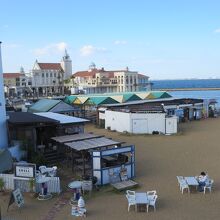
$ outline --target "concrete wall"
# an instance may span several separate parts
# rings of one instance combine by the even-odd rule
[[[106,110],[105,113],[105,127],[106,129],[110,128],[110,130],[115,130],[119,132],[124,132],[126,131],[132,133],[147,133],[152,134],[153,131],[157,131],[163,133],[165,133],[165,113],[129,113],[112,111]]]
[[[165,133],[165,113],[133,113],[132,115],[131,113],[132,127],[132,133],[147,133],[152,134],[153,131],[157,131],[160,132]],[[136,120],[143,120],[147,123],[143,123],[145,124],[145,128],[144,126],[136,126],[136,129],[133,128],[135,128],[134,121]],[[137,132],[138,131],[140,132]]]
[[[105,127],[107,130],[109,126],[110,128],[110,130],[115,130],[119,132],[125,132],[123,131],[131,132],[131,120],[130,113],[119,112],[106,110],[105,113]]]

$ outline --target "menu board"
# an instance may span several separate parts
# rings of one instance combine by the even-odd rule
[[[13,194],[14,199],[16,204],[17,204],[18,207],[20,207],[24,205],[24,199],[19,188],[17,189],[12,192]]]
[[[15,176],[18,177],[30,178],[34,178],[35,176],[36,169],[36,165],[34,164],[30,164],[26,163],[28,164],[15,164]]]
[[[14,204],[12,203],[16,203],[16,204],[19,208],[24,205],[24,199],[19,188],[15,189],[17,190],[12,191],[9,202],[7,210],[8,211],[10,205]]]

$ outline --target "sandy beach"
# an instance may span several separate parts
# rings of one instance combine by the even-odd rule
[[[132,206],[130,213],[127,210],[127,201],[123,192],[121,193],[116,192],[110,187],[104,187],[98,192],[94,191],[90,197],[86,196],[87,219],[96,220],[110,220],[115,219],[128,220],[137,219],[168,220],[172,219],[177,220],[219,220],[220,212],[219,206],[220,202],[220,179],[219,175],[220,135],[220,118],[214,119],[210,118],[205,120],[183,123],[179,125],[180,130],[179,134],[171,136],[145,135],[127,135],[96,128],[92,125],[86,125],[86,131],[104,135],[113,139],[123,141],[129,144],[135,144],[136,148],[136,176],[135,180],[141,185],[135,191],[144,192],[150,190],[157,190],[158,195],[157,208],[155,213],[151,208],[149,213],[141,212],[135,212]],[[3,216],[7,216],[17,220],[31,220],[72,219],[77,218],[70,215],[71,206],[69,204],[71,193],[67,191],[65,185],[73,178],[71,172],[66,169],[61,173],[66,177],[63,180],[63,192],[60,196],[56,196],[52,199],[48,201],[38,201],[37,199],[25,194],[25,205],[19,213],[17,206],[10,207],[8,214],[6,211],[9,198],[9,193],[0,196],[0,202]],[[210,177],[214,179],[214,183],[213,192],[205,194],[194,191],[190,194],[186,193],[182,195],[179,190],[176,177],[177,175],[190,176],[198,175],[201,171],[206,171]]]

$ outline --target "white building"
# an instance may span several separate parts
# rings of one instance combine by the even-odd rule
[[[32,93],[31,87],[32,83],[32,78],[26,73],[25,72],[23,67],[21,67],[20,70],[20,72],[14,73],[3,73],[4,83],[5,88],[5,92],[6,96],[12,97],[13,96],[19,96],[24,95],[30,93]]]
[[[64,81],[71,77],[72,73],[72,62],[66,50],[65,49],[65,54],[62,59],[60,63],[41,63],[36,60],[36,61],[31,72],[32,78],[32,87],[35,93],[39,95],[47,95],[45,96],[51,95],[55,93],[59,94],[64,93]]]
[[[137,71],[131,71],[127,68],[124,70],[119,70],[107,71],[103,68],[98,70],[93,62],[88,71],[80,71],[73,74],[74,80],[76,85],[78,85],[79,89],[84,91],[89,94],[92,93],[103,93],[126,92],[131,92],[140,91],[145,89],[149,90],[151,89],[151,85],[148,81],[149,77],[138,73]]]
[[[161,134],[172,134],[177,133],[177,118],[176,116],[170,117],[166,117],[166,113],[164,112],[126,112],[118,111],[106,110],[103,112],[99,113],[99,119],[104,120],[105,120],[105,129],[114,130],[120,132],[125,132],[137,134],[151,134],[156,133]]]

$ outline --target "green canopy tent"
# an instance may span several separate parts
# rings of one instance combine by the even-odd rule
[[[103,96],[97,97],[92,96],[83,104],[88,105],[93,105],[97,106],[103,104],[113,104],[118,103],[117,101],[110,97],[105,97]]]
[[[78,96],[71,95],[69,96],[67,96],[63,101],[68,104],[72,104],[75,100],[77,97]]]

